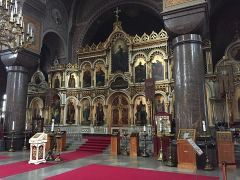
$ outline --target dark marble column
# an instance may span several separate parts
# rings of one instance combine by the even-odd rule
[[[12,121],[15,121],[15,129],[16,133],[19,133],[23,131],[25,126],[24,123],[26,121],[22,122],[21,121],[21,120],[25,120],[26,114],[26,108],[27,90],[28,78],[29,78],[28,74],[28,70],[22,66],[10,66],[6,68],[8,73],[7,78],[7,86],[6,91],[7,97],[6,112],[5,131],[8,131],[7,132],[12,130]]]
[[[204,81],[204,68],[202,48],[201,44],[202,42],[200,35],[192,34],[187,34],[176,37],[173,41],[174,57],[174,69],[175,91],[175,101],[176,123],[176,128],[195,128],[201,131],[201,121],[205,119],[204,92],[205,94]]]
[[[4,129],[5,137],[6,150],[8,150],[10,145],[12,128],[13,121],[15,122],[14,131],[15,131],[14,140],[14,150],[18,150],[22,149],[23,145],[24,136],[23,134],[25,125],[26,117],[26,106],[27,96],[28,84],[30,76],[29,74],[29,70],[37,65],[38,61],[38,56],[28,51],[22,51],[17,53],[7,52],[1,53],[1,60],[5,65],[8,73],[7,78],[7,83],[6,92],[7,96],[6,107],[6,112]]]
[[[202,0],[197,1],[191,0],[184,2],[178,4],[178,1],[168,1],[164,0],[163,2],[165,5],[162,14],[165,26],[169,34],[173,38],[172,47],[174,51],[173,55],[174,65],[174,71],[173,76],[175,83],[174,91],[175,95],[175,111],[176,131],[180,128],[195,128],[198,132],[202,131],[201,121],[207,121],[204,103],[205,98],[204,77],[204,67],[202,47],[202,36],[208,36],[208,9],[207,2]]]

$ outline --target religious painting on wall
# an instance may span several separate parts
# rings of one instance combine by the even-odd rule
[[[68,87],[71,88],[75,88],[75,83],[76,85],[75,78],[74,74],[70,74],[68,83]]]
[[[115,126],[128,125],[129,115],[129,104],[127,98],[123,95],[118,95],[113,98],[112,104],[111,108],[112,106],[112,125]]]
[[[67,110],[66,108],[67,111],[66,116],[67,114],[66,119],[66,123],[69,124],[75,124],[76,120],[75,119],[76,109],[75,111],[74,100],[72,99],[70,99],[67,104],[67,108],[66,106]]]
[[[146,63],[143,58],[140,58],[136,61],[135,66],[135,82],[138,83],[144,82],[146,78]]]
[[[52,111],[52,119],[54,119],[54,121],[56,124],[60,124],[61,107],[60,106],[60,97],[57,95],[56,94],[53,98]]]
[[[136,98],[135,103],[135,107],[134,105],[135,109],[135,121],[136,125],[146,125],[147,123],[147,116],[148,116],[146,108],[146,101],[145,97],[141,96],[140,96]]]
[[[41,117],[43,105],[43,100],[39,98],[34,98],[31,103],[30,106],[30,107],[32,111],[32,118],[36,118]]]
[[[95,119],[96,117],[96,124],[97,126],[101,126],[104,125],[104,118],[105,114],[104,113],[103,102],[100,100],[98,100],[96,106]]]
[[[91,87],[91,71],[90,70],[86,70],[83,75],[83,86],[84,88]]]
[[[61,77],[59,73],[57,75],[56,73],[53,79],[53,88],[60,88],[61,86]]]
[[[128,125],[128,116],[129,112],[128,103],[127,99],[124,97],[123,96],[121,100],[122,108],[122,120],[121,121],[123,125]]]
[[[90,101],[87,99],[86,99],[81,103],[83,104],[82,111],[82,119],[83,117],[82,125],[90,125],[90,121],[89,118],[91,109],[90,108]]]
[[[155,95],[155,114],[162,112],[165,112],[165,104],[163,95],[159,94]]]
[[[163,62],[164,64],[163,58],[159,55],[157,55],[157,57],[156,55],[152,61],[152,76],[156,82],[157,81],[164,80],[164,69]]]
[[[128,62],[128,49],[127,45],[125,41],[121,39],[118,39],[114,44],[112,48],[112,64],[111,62],[112,68],[112,73],[121,72],[127,72],[129,67]]]
[[[96,86],[100,87],[98,86],[104,86],[105,84],[105,75],[104,71],[103,71],[101,66],[100,65],[97,69],[96,74]]]

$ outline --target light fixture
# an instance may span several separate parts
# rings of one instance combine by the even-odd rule
[[[22,7],[21,3],[17,0],[0,0],[0,39],[1,51],[4,50],[9,50],[13,52],[15,52],[19,50],[20,49],[28,47],[33,41],[33,29],[28,23],[27,27],[27,31],[25,34],[24,22],[22,12]]]

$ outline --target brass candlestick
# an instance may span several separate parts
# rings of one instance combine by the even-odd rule
[[[13,129],[11,132],[11,142],[10,149],[7,151],[12,152],[14,152],[15,151],[13,147],[14,134],[15,132]]]
[[[147,150],[146,139],[148,135],[146,132],[146,131],[143,132],[144,142],[144,148],[143,152],[142,157],[149,157],[149,153],[148,155]]]
[[[27,150],[28,149],[27,146],[27,133],[28,133],[26,129],[24,132],[24,143],[23,150]]]
[[[173,167],[177,166],[176,165],[176,164],[173,159],[172,154],[172,137],[176,136],[173,134],[168,134],[169,138],[169,154],[167,162],[166,161],[166,166]]]
[[[128,146],[127,137],[128,135],[125,131],[124,133],[123,136],[124,134],[125,143],[124,148],[123,155],[129,155],[128,150],[127,151]]]
[[[213,168],[210,162],[208,154],[207,139],[211,137],[210,134],[208,134],[205,130],[203,135],[200,135],[200,137],[204,138],[205,146],[205,156],[206,158],[205,163],[204,170],[213,170]]]
[[[160,137],[160,144],[159,155],[158,160],[162,162],[163,160],[163,151],[162,138],[163,134],[162,133],[158,136]]]
[[[207,136],[205,139],[205,153],[206,159],[205,163],[204,170],[213,170],[213,168],[209,160],[208,153],[207,140]]]

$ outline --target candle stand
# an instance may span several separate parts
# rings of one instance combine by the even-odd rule
[[[149,157],[149,153],[148,155],[147,150],[146,139],[148,135],[146,131],[143,132],[144,142],[144,148],[143,152],[142,157]]]
[[[166,166],[172,167],[176,167],[176,164],[173,159],[172,154],[172,139],[174,138],[175,134],[170,134],[172,133],[166,135],[169,137],[169,154],[166,164]]]
[[[163,134],[162,133],[158,135],[160,139],[160,144],[159,155],[158,160],[162,162],[163,160],[163,147],[162,143],[163,139],[162,140]]]
[[[15,151],[13,147],[13,143],[15,131],[13,129],[11,132],[11,142],[10,149],[7,151],[12,152],[14,152]]]
[[[24,132],[24,143],[23,150],[27,150],[28,149],[27,146],[27,137],[28,131],[26,129]]]
[[[207,140],[211,137],[210,134],[208,134],[205,130],[203,135],[200,135],[200,137],[204,138],[205,150],[205,163],[204,170],[213,170],[213,167],[210,162],[208,154],[208,147]]]
[[[127,132],[124,132],[123,137],[124,135],[125,143],[124,148],[123,155],[129,155],[128,150],[128,145],[127,136],[128,136]]]

